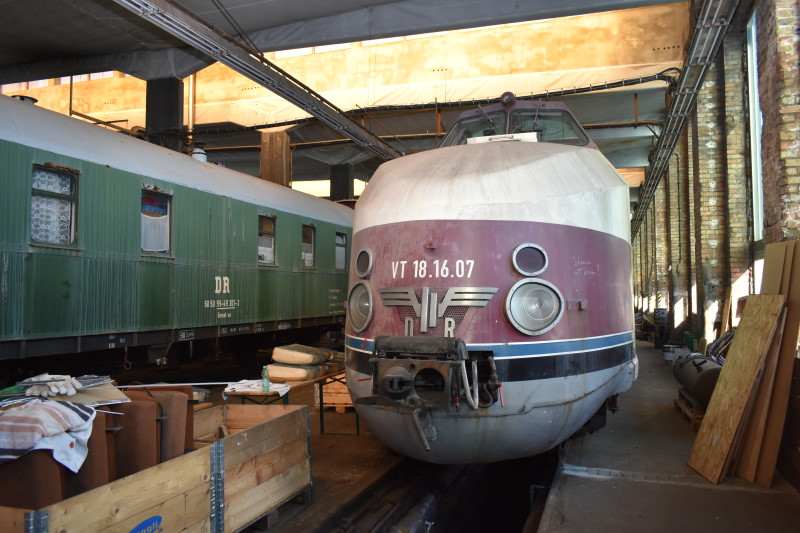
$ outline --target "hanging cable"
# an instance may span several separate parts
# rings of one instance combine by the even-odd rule
[[[476,361],[472,360],[472,391],[470,391],[469,381],[468,380],[466,366],[466,361],[462,359],[461,364],[462,390],[466,398],[469,405],[472,409],[478,409],[479,396],[478,389],[478,384],[477,365]]]

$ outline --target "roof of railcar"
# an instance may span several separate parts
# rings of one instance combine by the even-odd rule
[[[352,226],[353,212],[347,207],[210,163],[204,163],[188,156],[120,133],[116,133],[3,95],[0,99],[0,139],[5,140],[141,175],[159,179],[179,185],[259,205],[267,205],[278,210],[344,226]]]

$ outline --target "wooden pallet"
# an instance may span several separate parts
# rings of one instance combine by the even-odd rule
[[[353,406],[348,390],[345,384],[337,382],[333,382],[326,385],[324,391],[324,408],[335,408],[337,413],[344,413],[352,410]]]
[[[682,412],[691,423],[693,431],[698,431],[705,414],[705,409],[685,388],[680,388],[678,392],[679,394],[678,398],[674,398],[674,404],[677,409]]]

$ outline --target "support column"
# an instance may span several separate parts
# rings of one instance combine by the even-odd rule
[[[149,142],[178,151],[182,151],[184,144],[183,139],[184,135],[183,112],[183,81],[175,78],[162,78],[147,81],[146,90],[146,131]]]
[[[632,262],[632,280],[634,300],[634,306],[636,311],[642,311],[642,303],[641,296],[642,292],[641,275],[641,254],[642,230],[640,230],[639,235],[632,244],[631,256]]]
[[[645,258],[646,270],[647,312],[652,313],[657,306],[657,292],[658,280],[656,268],[657,259],[656,254],[656,207],[654,201],[649,208],[647,216],[647,228],[646,250],[647,254]]]
[[[340,165],[332,165],[330,178],[331,182],[331,192],[330,196],[331,200],[345,200],[354,198],[354,187],[353,183],[354,177],[354,170],[352,164],[344,164]]]
[[[668,228],[669,221],[672,214],[669,203],[668,186],[668,180],[662,179],[657,189],[654,201],[655,207],[654,217],[655,221],[655,240],[654,244],[655,250],[654,259],[655,289],[656,295],[655,306],[661,308],[666,308],[669,304],[670,283],[669,274],[669,250],[670,246]]]
[[[689,214],[688,235],[689,248],[688,253],[688,268],[687,272],[689,289],[689,330],[696,334],[698,330],[697,319],[699,306],[697,285],[696,281],[698,264],[695,245],[696,239],[695,195],[694,182],[699,171],[698,166],[698,159],[695,155],[697,142],[696,135],[696,117],[693,112],[689,118],[685,135],[686,151],[686,188],[687,208]]]
[[[702,88],[699,92],[694,112],[695,118],[695,140],[693,156],[697,173],[694,181],[695,207],[695,244],[697,263],[696,281],[698,296],[697,335],[711,343],[717,336],[716,327],[721,315],[724,292],[730,278],[728,265],[727,208],[724,125],[724,99],[720,57],[711,64]]]
[[[671,305],[670,300],[669,251],[670,246],[668,228],[669,221],[672,214],[670,209],[668,189],[669,179],[662,179],[656,191],[654,202],[654,254],[653,258],[654,264],[653,268],[654,274],[654,310],[661,309],[667,311]],[[666,335],[670,328],[666,316],[660,319],[657,313],[653,315],[657,326],[654,341],[657,347],[668,343]]]
[[[729,282],[727,286],[730,290],[730,324],[735,327],[738,323],[738,318],[735,313],[738,299],[749,295],[751,283],[750,267],[751,263],[749,241],[748,214],[749,194],[749,166],[745,155],[748,150],[746,139],[748,128],[745,106],[745,70],[743,62],[742,22],[737,18],[724,38],[723,47],[724,73],[724,91],[726,163],[726,179],[728,231]],[[729,324],[721,324],[721,332],[727,331]]]
[[[762,150],[764,193],[764,243],[771,243],[800,238],[800,126],[800,73],[797,30],[800,8],[796,0],[764,0],[756,3],[760,102],[763,113]]]
[[[692,283],[691,254],[691,242],[690,237],[692,213],[690,209],[689,192],[690,188],[688,166],[688,136],[685,130],[671,158],[668,179],[670,215],[667,222],[670,246],[669,251],[670,305],[668,319],[672,330],[671,343],[679,344],[683,343],[683,333],[691,328],[692,295],[690,290]]]
[[[291,187],[292,163],[292,155],[290,145],[290,137],[285,131],[261,132],[261,149],[259,159],[260,168],[259,173],[260,179],[288,187]]]

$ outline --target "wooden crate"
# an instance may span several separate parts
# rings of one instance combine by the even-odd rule
[[[239,531],[288,500],[306,491],[311,484],[310,468],[308,407],[304,406],[262,405],[223,405],[196,413],[195,432],[199,449],[158,465],[39,510],[0,507],[0,530],[11,532],[35,531],[39,532],[108,531],[140,532],[160,529],[164,531]]]
[[[195,420],[195,433],[198,444],[203,444],[203,437],[214,433],[227,435],[220,440],[224,445],[224,509],[225,531],[238,531],[302,492],[311,485],[309,440],[310,434],[307,406],[261,405],[241,405],[229,404],[197,412]]]

